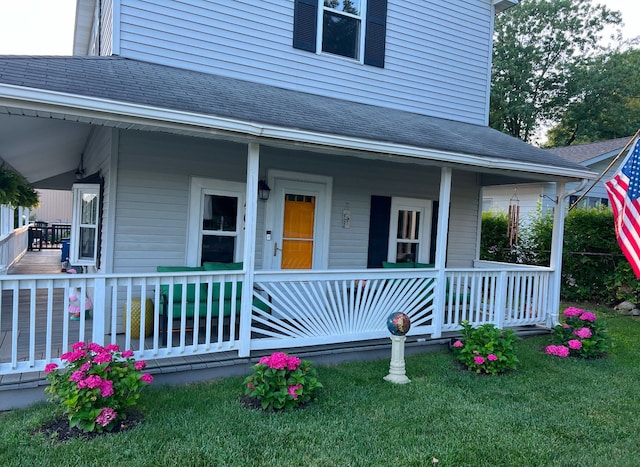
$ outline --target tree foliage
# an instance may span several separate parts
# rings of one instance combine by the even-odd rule
[[[576,91],[572,85],[577,70],[604,48],[599,44],[604,27],[621,23],[621,14],[589,0],[522,0],[518,5],[497,16],[495,24],[490,113],[490,126],[528,142],[540,123],[546,120],[557,118]]]
[[[0,205],[10,205],[16,207],[20,206],[27,208],[37,207],[39,202],[38,194],[33,188],[20,174],[8,169],[4,165],[0,165]]]
[[[578,144],[629,136],[634,134],[640,126],[640,49],[631,49],[624,51],[616,51],[610,54],[595,57],[586,64],[576,70],[574,83],[572,83],[574,97],[560,117],[558,124],[548,131],[548,147]]]

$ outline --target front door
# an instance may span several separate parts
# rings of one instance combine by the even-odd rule
[[[284,196],[284,217],[282,231],[282,251],[280,265],[281,269],[313,269],[314,234],[316,201],[316,196],[306,194],[286,192]]]
[[[313,176],[302,174],[285,174],[272,179],[275,186],[274,190],[274,234],[271,245],[267,245],[267,250],[274,254],[271,258],[271,267],[275,269],[322,269],[327,267],[328,263],[327,253],[328,249],[329,202],[330,182]]]

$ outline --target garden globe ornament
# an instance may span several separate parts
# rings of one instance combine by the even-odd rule
[[[406,334],[410,328],[410,319],[407,314],[400,312],[396,312],[389,315],[387,319],[387,327],[391,333],[392,351],[389,374],[384,377],[385,380],[396,384],[405,384],[410,382],[409,378],[406,376],[404,356],[404,345],[406,338]]]

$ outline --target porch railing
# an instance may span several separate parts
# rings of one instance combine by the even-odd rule
[[[28,238],[28,227],[25,226],[14,230],[6,235],[0,237],[0,274],[6,272],[15,262],[19,260],[26,250]]]
[[[0,375],[42,371],[47,363],[54,362],[77,341],[93,341],[103,344],[116,343],[122,348],[134,350],[136,357],[151,360],[224,352],[240,352],[242,348],[253,350],[278,349],[382,338],[389,337],[386,321],[389,314],[396,311],[407,313],[412,321],[410,335],[430,337],[457,330],[464,319],[476,324],[491,322],[501,327],[525,325],[545,325],[549,319],[548,299],[550,270],[546,268],[523,269],[506,265],[499,269],[447,269],[443,280],[436,269],[322,271],[255,271],[252,305],[240,306],[241,284],[245,276],[244,271],[90,275],[4,276],[0,278]],[[163,314],[162,291],[176,311]],[[69,306],[72,302],[77,310],[91,309],[74,320]],[[252,313],[249,320],[241,321],[239,316],[246,311]],[[211,298],[211,290],[217,290],[218,299]],[[241,328],[247,322],[251,329]]]

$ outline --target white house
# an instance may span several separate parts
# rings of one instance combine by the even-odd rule
[[[74,191],[71,263],[86,267],[88,274],[47,276],[0,276],[3,298],[2,330],[9,333],[0,352],[0,374],[37,372],[78,339],[121,343],[146,360],[226,351],[247,357],[253,350],[278,349],[388,337],[386,317],[399,310],[412,317],[410,336],[436,337],[459,328],[461,320],[505,326],[552,326],[558,319],[563,213],[556,214],[552,267],[536,268],[477,261],[483,187],[508,183],[553,182],[556,196],[567,197],[566,184],[595,177],[591,170],[488,128],[493,16],[517,1],[476,0],[444,1],[358,0],[327,5],[321,0],[212,1],[186,2],[115,0],[78,0],[74,57],[0,57],[0,156],[39,188],[66,188]],[[70,322],[66,312],[70,286],[93,301],[92,313]],[[150,320],[131,320],[133,304],[140,304]],[[22,299],[32,293],[44,298],[43,306]],[[38,319],[49,323],[46,332],[36,333]]]
[[[625,158],[626,152],[610,167],[609,166],[631,140],[630,136],[604,141],[552,148],[547,150],[569,161],[579,164],[592,171],[601,175],[608,170],[599,180],[591,182],[565,200],[565,208],[574,203],[584,194],[579,204],[588,207],[594,207],[598,205],[608,206],[609,202],[604,183],[616,173]],[[500,211],[507,212],[509,205],[519,204],[521,218],[525,221],[541,204],[542,210],[551,209],[555,206],[555,187],[553,183],[547,182],[533,182],[535,183],[514,184],[499,186],[483,187],[483,211]],[[578,183],[569,183],[566,188],[571,189],[580,188]]]

